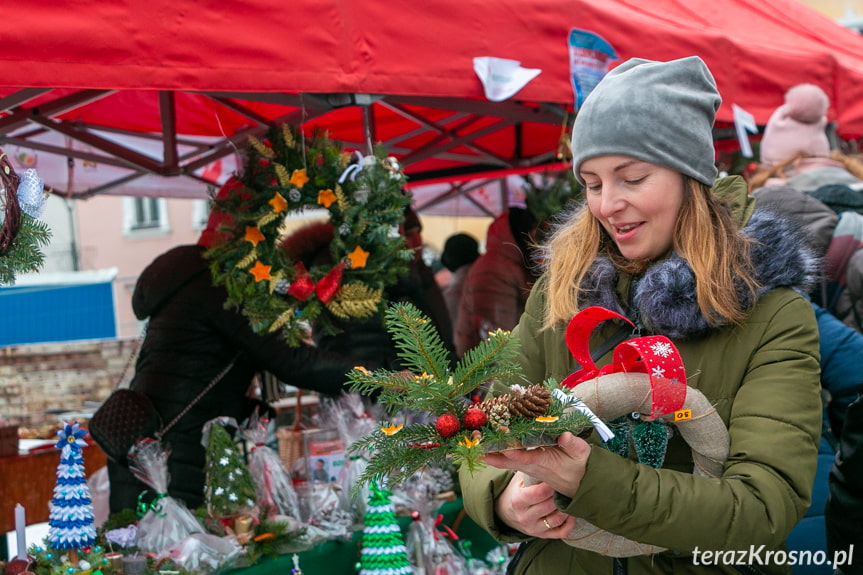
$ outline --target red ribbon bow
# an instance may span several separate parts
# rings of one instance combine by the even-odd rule
[[[340,288],[342,276],[345,267],[345,263],[340,263],[335,266],[322,278],[316,284],[312,279],[304,264],[298,261],[295,265],[296,278],[292,281],[287,293],[302,301],[306,301],[314,291],[321,303],[328,304]]]
[[[583,368],[568,375],[560,385],[571,389],[582,382],[613,373],[645,373],[649,375],[652,395],[651,417],[655,418],[680,410],[685,400],[687,385],[683,362],[674,344],[666,336],[646,336],[625,341],[615,347],[611,364],[598,368],[590,356],[590,334],[598,324],[610,319],[620,319],[632,325],[631,321],[622,315],[602,307],[596,306],[584,309],[573,317],[566,330],[566,343],[571,354]]]

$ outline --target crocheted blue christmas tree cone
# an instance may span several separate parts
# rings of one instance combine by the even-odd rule
[[[96,535],[92,503],[86,480],[82,448],[88,444],[82,440],[87,431],[80,428],[77,421],[73,424],[65,423],[64,428],[57,432],[58,438],[57,447],[61,449],[61,456],[57,471],[57,479],[51,503],[48,538],[50,546],[56,549],[68,549],[76,554],[78,549],[93,545]],[[73,565],[78,562],[72,559]]]

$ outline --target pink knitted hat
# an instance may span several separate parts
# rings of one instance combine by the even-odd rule
[[[785,103],[774,111],[767,124],[760,146],[761,162],[764,167],[770,168],[801,153],[814,157],[829,157],[830,153],[829,143],[825,130],[827,122],[826,116],[829,105],[829,98],[821,88],[812,84],[799,84],[789,89],[785,95]]]

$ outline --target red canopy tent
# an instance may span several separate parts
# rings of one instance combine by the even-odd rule
[[[88,181],[81,169],[76,187],[62,174],[47,182],[60,192],[77,198],[99,193],[202,196],[203,185],[187,189],[163,179],[176,176],[211,182],[225,176],[226,168],[201,172],[204,167],[231,156],[253,135],[283,121],[327,128],[333,138],[362,150],[370,140],[383,143],[402,163],[413,182],[465,178],[500,170],[527,170],[557,161],[558,146],[573,107],[567,40],[571,28],[600,34],[623,60],[635,56],[659,61],[699,54],[711,67],[724,99],[718,120],[732,122],[732,103],[742,107],[763,125],[787,88],[801,82],[817,83],[831,96],[831,114],[844,138],[863,135],[863,38],[794,0],[718,0],[696,4],[681,0],[495,0],[439,0],[435,2],[397,3],[366,0],[331,2],[319,0],[168,0],[134,1],[59,0],[33,3],[5,11],[0,88],[0,144],[24,166],[36,155],[78,159],[85,166],[119,170],[98,184]],[[509,58],[542,72],[506,102],[489,102],[473,69],[474,56]],[[148,177],[158,185],[143,186]]]

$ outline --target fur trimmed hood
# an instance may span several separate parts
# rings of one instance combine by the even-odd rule
[[[790,219],[770,210],[760,207],[752,210],[747,198],[738,203],[732,202],[739,217],[738,206],[748,206],[751,216],[741,232],[753,240],[751,254],[755,269],[755,278],[761,286],[756,298],[779,287],[789,287],[803,293],[809,292],[818,281],[820,262],[815,253],[808,245],[805,233],[801,226]],[[698,307],[695,289],[695,276],[688,263],[675,252],[667,258],[651,266],[637,283],[633,297],[634,306],[638,310],[642,324],[649,332],[662,334],[674,339],[696,338],[705,335],[712,329]],[[618,272],[607,257],[601,255],[593,264],[581,286],[580,308],[598,305],[626,315],[626,308],[618,292]],[[739,289],[738,298],[743,307],[747,308],[756,303],[746,289]]]

